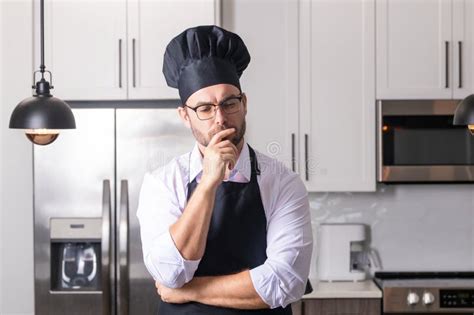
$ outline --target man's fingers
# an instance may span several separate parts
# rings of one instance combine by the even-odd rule
[[[230,147],[226,147],[218,150],[222,154],[232,154],[236,156],[237,155],[235,150],[233,150],[235,149]]]
[[[238,152],[237,147],[232,143],[233,142],[229,140],[226,140],[222,141],[216,144],[216,147],[219,148],[232,147],[237,154]]]
[[[230,141],[229,140],[225,140],[223,141],[218,143],[216,146],[217,147],[220,149],[228,148],[232,148],[232,149],[237,157],[238,153],[238,150],[236,146]]]
[[[157,292],[161,297],[161,293],[160,290],[161,292],[161,287],[160,283],[156,281],[155,284],[156,290],[157,288]]]
[[[213,145],[219,142],[224,138],[229,135],[230,135],[235,132],[235,128],[230,128],[228,129],[227,129],[220,131],[213,136],[209,143],[209,145]]]
[[[228,163],[229,163],[229,169],[233,169],[236,163],[236,159],[235,155],[231,153],[226,153],[228,154],[223,154],[223,160]]]

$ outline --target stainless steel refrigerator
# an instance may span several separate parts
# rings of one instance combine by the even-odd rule
[[[62,132],[53,144],[44,147],[34,146],[34,189],[35,315],[72,314],[129,314],[133,315],[157,314],[158,297],[153,280],[144,266],[140,238],[138,221],[136,215],[139,193],[144,174],[166,163],[174,157],[191,150],[195,141],[188,129],[183,126],[175,109],[143,108],[139,109],[95,108],[74,108],[77,129]]]

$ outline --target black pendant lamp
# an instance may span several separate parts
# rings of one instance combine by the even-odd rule
[[[45,72],[49,73],[50,79],[52,84],[52,75],[50,71],[45,70],[44,59],[44,0],[40,0],[41,47],[41,61],[40,70],[35,71],[33,75],[33,84],[32,88],[35,89],[35,94],[31,97],[25,99],[17,105],[11,115],[10,119],[9,128],[14,129],[25,129],[26,136],[32,142],[39,145],[46,145],[51,143],[56,140],[59,134],[59,129],[76,129],[75,120],[70,106],[65,102],[51,95],[50,90],[54,88],[44,77]],[[34,84],[37,72],[41,73],[41,79]]]
[[[474,94],[471,94],[461,101],[458,105],[455,112],[454,116],[453,125],[467,125],[468,128],[471,134],[474,135]]]

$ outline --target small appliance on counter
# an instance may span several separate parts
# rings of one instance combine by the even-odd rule
[[[393,272],[385,271],[375,273],[375,282],[383,292],[383,307],[382,314],[459,314],[472,315],[474,312],[474,271],[440,272]]]
[[[317,267],[319,280],[324,281],[362,281],[366,279],[371,268],[380,268],[380,263],[377,253],[367,245],[367,227],[362,224],[321,224],[319,228],[319,250],[318,263]]]

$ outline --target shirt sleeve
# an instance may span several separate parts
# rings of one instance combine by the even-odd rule
[[[274,210],[267,219],[267,259],[264,264],[250,270],[250,275],[255,289],[264,302],[272,308],[283,307],[301,298],[304,292],[309,273],[313,243],[313,237],[311,225],[308,196],[306,189],[298,175],[291,173],[286,180],[280,181],[279,194],[274,206]]]
[[[181,287],[192,279],[199,264],[200,260],[187,260],[182,257],[173,240],[169,231],[169,227],[178,220],[182,213],[176,194],[163,181],[156,173],[147,173],[144,178],[140,193],[137,214],[140,226],[144,262],[147,269],[154,279],[169,288],[177,288]]]

